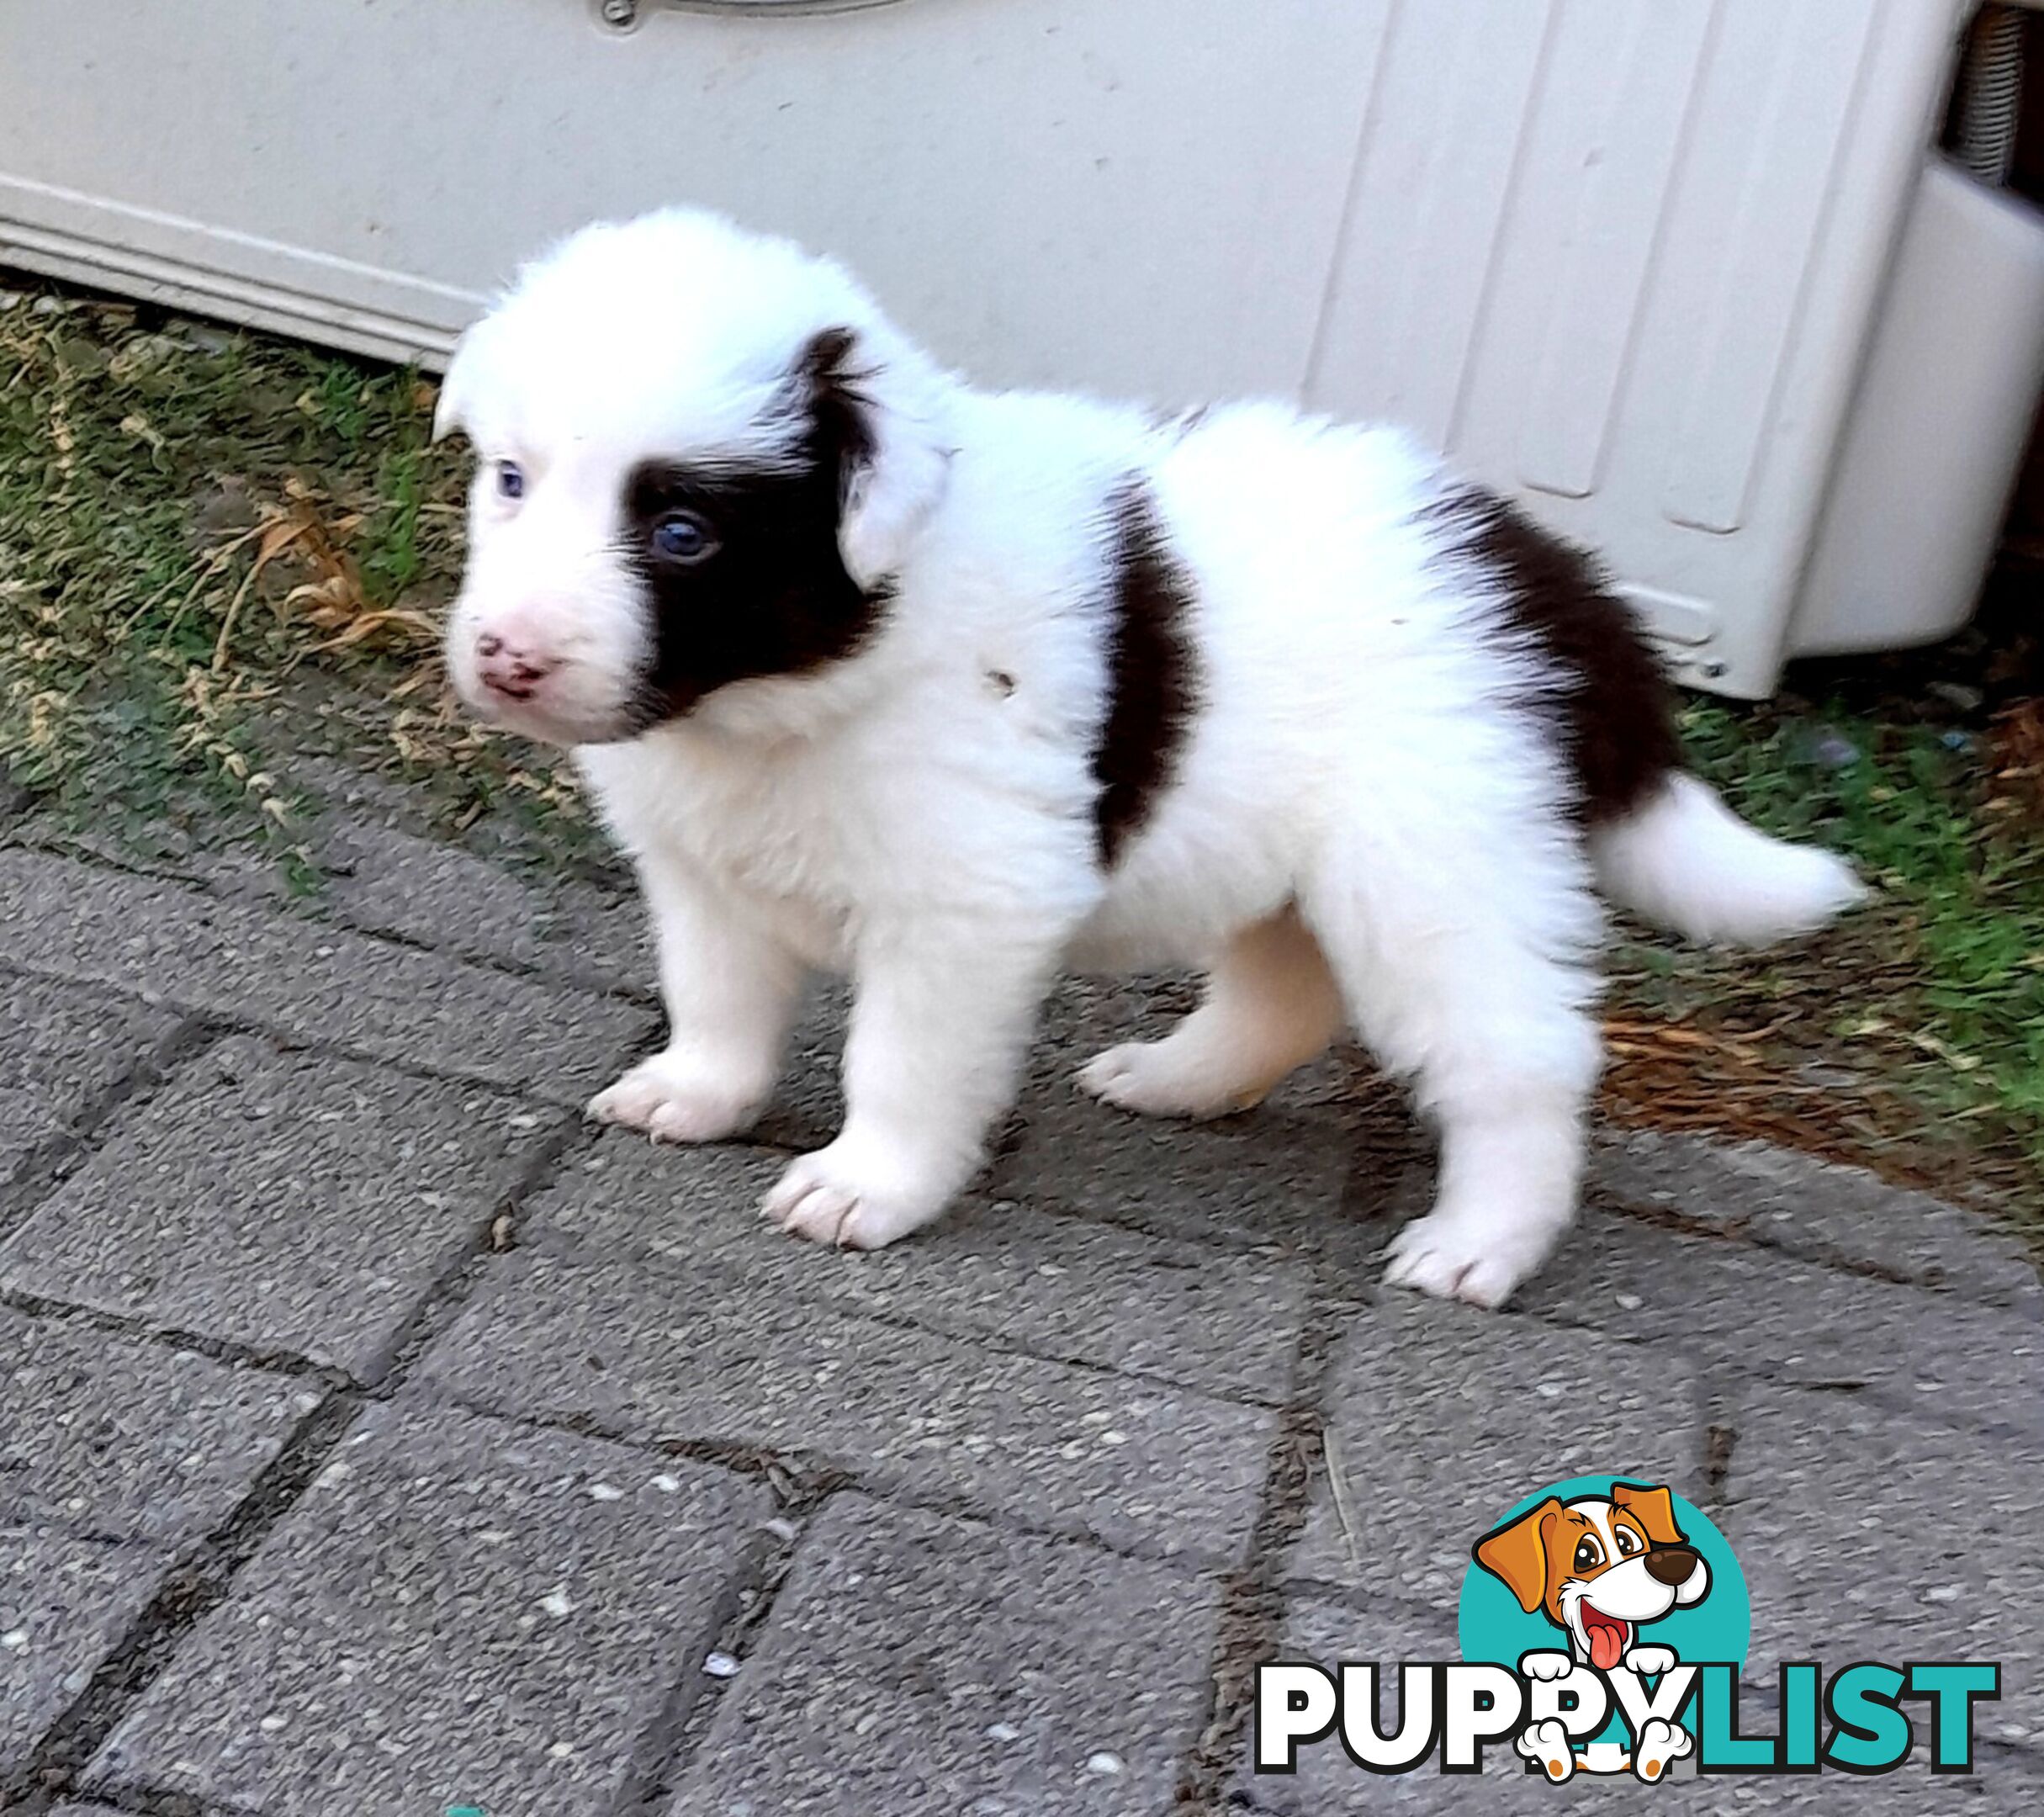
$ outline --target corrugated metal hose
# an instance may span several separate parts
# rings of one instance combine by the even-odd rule
[[[2012,4],[1983,5],[1969,31],[1957,82],[1950,148],[1957,161],[1980,182],[1998,188],[2005,186],[2014,158],[2020,118],[2025,66],[2025,19],[2024,8]]]

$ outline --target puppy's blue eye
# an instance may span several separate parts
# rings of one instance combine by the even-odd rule
[[[716,552],[717,540],[706,520],[690,511],[671,511],[657,519],[651,530],[651,543],[655,552],[665,559],[686,564],[699,563]]]
[[[516,464],[510,461],[500,461],[496,464],[496,485],[499,495],[506,500],[516,501],[523,497],[526,485],[525,475]]]

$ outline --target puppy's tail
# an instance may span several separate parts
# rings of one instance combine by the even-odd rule
[[[1763,834],[1735,817],[1714,792],[1696,777],[1676,771],[1640,808],[1623,820],[1592,831],[1589,849],[1599,884],[1607,897],[1653,922],[1703,943],[1757,946],[1815,930],[1865,899],[1867,893],[1846,862],[1827,851],[1791,845]]]

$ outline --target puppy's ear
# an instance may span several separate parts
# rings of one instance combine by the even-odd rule
[[[1654,1546],[1676,1545],[1687,1542],[1675,1518],[1671,1492],[1666,1487],[1613,1482],[1610,1495],[1615,1507],[1629,1512],[1639,1521]]]
[[[1550,1496],[1532,1510],[1480,1539],[1472,1551],[1476,1562],[1500,1579],[1512,1590],[1524,1611],[1530,1613],[1541,1608],[1545,1599],[1547,1576],[1546,1536],[1552,1521],[1563,1512],[1560,1500]]]
[[[470,429],[477,399],[483,384],[490,321],[487,317],[472,325],[458,341],[440,385],[433,417],[432,439],[437,442],[455,431]]]
[[[836,470],[840,509],[838,544],[847,572],[861,588],[871,588],[899,571],[910,544],[945,490],[950,455],[936,418],[935,377],[907,347],[883,347],[875,335],[836,326],[811,337],[795,368],[815,458]]]

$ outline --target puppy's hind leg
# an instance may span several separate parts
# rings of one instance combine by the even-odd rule
[[[1209,1118],[1251,1108],[1291,1072],[1323,1053],[1340,1029],[1342,1015],[1339,990],[1313,935],[1290,907],[1234,935],[1212,965],[1203,1003],[1161,1041],[1120,1045],[1094,1057],[1077,1076],[1082,1088],[1121,1108],[1145,1115]]]
[[[1432,1211],[1401,1230],[1391,1246],[1385,1280],[1439,1296],[1496,1307],[1542,1263],[1573,1216],[1582,1163],[1585,1110],[1600,1066],[1600,1036],[1591,1009],[1598,987],[1585,961],[1600,920],[1580,854],[1565,829],[1492,824],[1461,850],[1430,838],[1424,846],[1337,852],[1300,897],[1303,908],[1332,964],[1362,1036],[1390,1071],[1412,1082],[1420,1107],[1438,1126],[1442,1147],[1439,1189]]]

